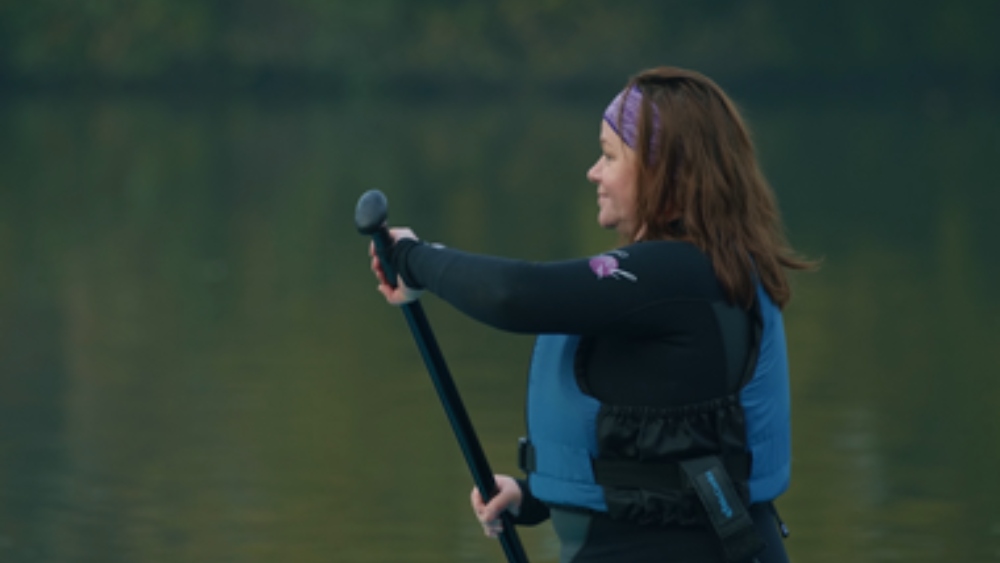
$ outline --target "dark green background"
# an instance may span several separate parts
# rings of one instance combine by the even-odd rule
[[[73,2],[0,3],[0,561],[188,562],[193,561],[500,562],[501,549],[484,538],[466,506],[470,480],[399,311],[383,305],[368,271],[366,242],[353,231],[353,208],[359,194],[375,186],[389,194],[392,220],[454,247],[534,260],[584,256],[613,246],[614,236],[595,227],[594,189],[583,175],[596,156],[599,114],[630,73],[658,63],[690,66],[715,77],[739,103],[753,129],[765,171],[778,193],[791,239],[802,252],[825,260],[819,273],[795,275],[796,296],[786,315],[793,378],[794,476],[780,507],[793,532],[787,547],[797,561],[994,561],[1000,559],[1000,452],[1000,300],[997,296],[1000,129],[1000,3],[838,2],[828,6],[780,0],[745,2],[451,2],[191,1]],[[514,472],[513,444],[522,431],[522,394],[530,337],[502,334],[471,322],[429,296],[424,302],[495,470]],[[533,561],[555,561],[556,543],[547,527],[523,532]]]

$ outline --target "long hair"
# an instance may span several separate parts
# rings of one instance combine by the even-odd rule
[[[811,270],[816,264],[797,256],[786,239],[774,193],[760,170],[749,132],[732,101],[712,80],[696,72],[672,67],[661,67],[637,73],[627,84],[626,90],[636,85],[643,94],[637,141],[638,188],[634,239],[649,240],[664,239],[685,240],[695,245],[710,257],[716,275],[731,301],[747,308],[752,307],[755,291],[755,272],[766,291],[778,306],[782,307],[790,300],[791,292],[785,270]],[[659,122],[655,128],[652,121],[658,117]]]

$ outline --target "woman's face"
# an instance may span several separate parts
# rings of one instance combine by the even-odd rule
[[[587,172],[587,179],[597,186],[598,205],[599,209],[598,222],[603,228],[614,229],[624,236],[631,237],[635,234],[634,224],[636,204],[637,180],[636,153],[627,146],[606,121],[602,120],[600,139],[602,153],[599,159]]]

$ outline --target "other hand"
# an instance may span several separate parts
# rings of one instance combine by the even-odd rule
[[[388,282],[380,260],[375,251],[374,243],[370,243],[369,248],[369,254],[371,258],[371,268],[379,282],[378,290],[386,299],[388,303],[399,306],[415,301],[422,295],[423,291],[410,288],[406,286],[401,277],[397,276],[395,287],[390,286]],[[388,231],[393,243],[403,239],[419,240],[413,231],[408,228],[393,228]]]
[[[522,491],[514,479],[505,475],[495,475],[495,481],[498,489],[489,503],[484,503],[478,489],[474,487],[471,493],[471,504],[474,511],[483,528],[485,534],[489,537],[495,538],[503,531],[500,516],[505,510],[514,515],[518,514],[522,499]]]

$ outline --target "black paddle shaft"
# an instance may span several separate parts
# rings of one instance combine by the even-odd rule
[[[491,469],[422,307],[419,301],[413,301],[401,307],[413,335],[477,488],[484,502],[488,502],[498,491]],[[355,220],[357,230],[362,234],[371,236],[387,282],[395,288],[397,276],[392,266],[385,258],[393,242],[386,227],[388,208],[386,197],[379,190],[369,190],[360,197],[356,207]],[[502,530],[499,539],[509,563],[529,563],[509,513],[505,511],[501,513]]]

